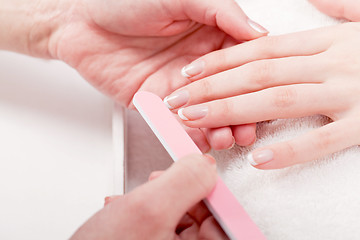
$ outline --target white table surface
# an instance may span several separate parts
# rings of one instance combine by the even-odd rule
[[[115,143],[118,147],[117,158],[122,154],[121,125],[113,129],[112,125],[113,113],[113,102],[98,92],[85,81],[72,69],[61,62],[40,60],[8,52],[0,52],[0,214],[0,239],[67,239],[85,220],[102,207],[104,196],[122,192],[122,180],[120,175],[115,176],[114,173],[121,173],[113,147],[113,131],[116,131]],[[119,111],[115,117],[117,123],[122,121]],[[114,172],[114,163],[117,168]]]

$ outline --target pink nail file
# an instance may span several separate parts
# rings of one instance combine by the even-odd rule
[[[196,145],[163,102],[158,96],[149,92],[141,91],[134,95],[133,103],[152,130],[173,159],[175,161],[187,155],[197,153],[202,154]],[[261,240],[266,239],[239,203],[235,197],[227,187],[220,177],[219,177],[216,185],[212,192],[204,201],[208,208],[226,233],[230,239],[245,240]]]

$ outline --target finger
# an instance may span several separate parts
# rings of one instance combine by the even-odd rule
[[[318,0],[308,0],[321,11],[327,14],[328,15],[335,17],[343,17],[344,3],[344,1]]]
[[[117,199],[119,199],[123,196],[107,196],[106,198],[105,196],[104,205],[105,206],[111,203],[112,202]]]
[[[204,202],[201,202],[199,203],[193,207],[188,211],[188,215],[194,219],[199,225],[207,218],[211,216],[212,215],[206,206]]]
[[[225,32],[234,38],[238,40],[249,40],[263,36],[269,32],[265,28],[253,21],[248,18],[235,1],[231,0],[217,1],[219,0],[200,0],[196,1],[190,0],[183,0],[179,2],[181,2],[183,6],[182,8],[186,16],[191,19],[197,22],[212,26],[217,26]]]
[[[205,220],[200,228],[199,237],[199,239],[220,240],[229,239],[225,233],[223,231],[217,222],[214,217],[210,217]]]
[[[131,193],[128,196],[142,219],[145,221],[147,219],[155,224],[171,228],[175,228],[182,217],[191,207],[195,205],[208,195],[212,190],[216,183],[217,179],[215,160],[207,156],[197,155],[191,155],[181,159],[174,164],[158,178],[136,189]]]
[[[256,123],[252,123],[254,124],[248,124],[232,126],[232,131],[236,144],[240,146],[248,146],[253,144],[256,140]]]
[[[322,84],[295,84],[297,85],[284,86],[266,89],[261,91],[229,98],[214,101],[198,105],[187,107],[179,110],[178,114],[183,120],[184,124],[190,127],[196,127],[213,128],[232,125],[238,125],[251,123],[281,118],[294,118],[319,114],[329,116],[333,113],[343,110],[343,104],[347,103],[350,104],[352,100],[343,96],[339,96],[339,90],[340,86],[334,86]],[[339,97],[343,101],[338,101]]]
[[[235,143],[233,135],[230,127],[219,127],[221,128],[205,129],[204,130],[207,138],[210,145],[214,150],[218,150],[229,149],[233,147]]]
[[[213,100],[224,98],[257,91],[268,88],[285,85],[304,83],[318,83],[323,82],[328,71],[323,70],[332,63],[327,62],[326,58],[321,55],[305,56],[285,58],[265,60],[261,60],[249,63],[243,66],[222,72],[194,82],[179,89],[164,99],[167,105],[172,109],[200,103]]]
[[[211,149],[211,147],[207,140],[206,136],[202,130],[198,128],[191,128],[187,126],[182,124],[184,128],[187,133],[191,138],[200,150],[202,153],[206,153],[210,151]],[[182,122],[178,115],[174,114],[174,115],[180,123]]]
[[[277,36],[270,36],[264,37],[228,48],[212,52],[194,61],[190,64],[184,67],[182,71],[183,75],[190,78],[192,81],[243,65],[250,62],[263,59],[283,58],[293,56],[307,56],[321,53],[329,48],[334,38],[334,31],[329,31],[330,27]]]
[[[157,178],[163,174],[165,172],[163,171],[154,171],[150,173],[148,180],[151,181]]]
[[[185,214],[180,221],[176,228],[176,231],[175,229],[176,234],[179,234],[186,229],[190,227],[194,224],[197,224],[195,220],[190,216],[187,214]]]
[[[185,229],[179,233],[179,239],[190,240],[198,240],[199,226],[195,223],[194,223],[190,226],[189,226]]]
[[[188,213],[183,216],[178,225],[176,231],[178,234],[184,230],[185,229],[190,227],[191,225],[196,224],[199,226],[208,218],[212,216],[212,215],[206,206],[203,201],[197,204],[188,211]]]
[[[210,151],[211,149],[211,147],[203,131],[198,128],[191,128],[187,126],[184,126],[185,130],[195,143],[202,153],[206,153]]]
[[[310,2],[316,6],[319,10],[325,13],[330,16],[338,18],[345,18],[351,21],[360,21],[359,13],[360,13],[358,6],[360,2],[357,0],[338,1],[326,0],[310,0]]]
[[[256,150],[249,154],[248,158],[250,163],[257,168],[262,169],[274,169],[281,168],[318,159],[351,146],[358,144],[358,135],[360,128],[357,119],[344,119],[339,121],[333,122],[290,141],[279,143]]]

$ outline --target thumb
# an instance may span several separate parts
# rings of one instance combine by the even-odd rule
[[[234,38],[239,41],[247,40],[251,40],[268,34],[268,31],[263,27],[257,23],[249,19],[239,6],[234,0],[225,0],[221,1],[217,0],[183,0],[183,9],[188,18],[200,23],[212,26],[216,26]]]
[[[135,199],[147,199],[141,202],[146,205],[141,208],[143,215],[147,213],[154,219],[157,219],[162,225],[167,224],[175,228],[180,220],[187,211],[207,196],[215,186],[217,179],[215,160],[211,156],[195,155],[191,155],[181,159],[175,163],[166,171],[162,175],[139,188],[132,193]]]

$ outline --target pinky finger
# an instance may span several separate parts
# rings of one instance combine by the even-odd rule
[[[292,140],[276,144],[255,150],[251,153],[248,156],[249,163],[255,167],[261,169],[278,169],[318,159],[339,151],[351,146],[358,145],[358,133],[360,129],[356,120],[357,119],[343,119],[326,125]]]

